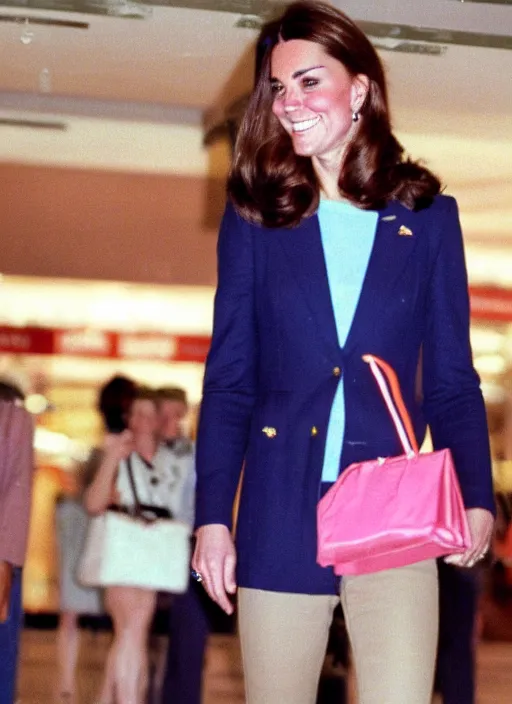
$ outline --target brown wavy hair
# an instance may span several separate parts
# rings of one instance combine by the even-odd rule
[[[248,220],[270,227],[293,226],[316,211],[319,201],[320,186],[309,157],[297,156],[293,150],[291,139],[272,112],[273,96],[270,79],[272,49],[279,42],[297,39],[312,41],[322,46],[326,53],[341,62],[351,75],[364,74],[369,78],[369,89],[361,110],[354,137],[348,146],[339,178],[339,190],[344,197],[362,209],[382,209],[390,200],[397,200],[410,209],[418,210],[428,206],[440,189],[440,182],[428,169],[404,156],[403,148],[392,133],[385,76],[381,62],[371,42],[350,18],[330,5],[305,0],[289,5],[280,19],[267,23],[261,31],[257,45],[257,61],[255,86],[237,136],[228,184],[228,194],[239,213]]]

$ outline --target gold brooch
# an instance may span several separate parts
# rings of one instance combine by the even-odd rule
[[[264,426],[266,427],[262,428],[262,432],[269,438],[273,438],[277,435],[277,431],[276,428],[272,427]]]
[[[398,231],[398,235],[403,236],[413,236],[413,232],[407,227],[403,225],[401,225]]]

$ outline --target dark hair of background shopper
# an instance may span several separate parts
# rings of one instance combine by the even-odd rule
[[[126,427],[128,413],[132,402],[137,393],[137,386],[135,382],[129,378],[121,375],[116,375],[103,385],[100,391],[98,401],[98,409],[103,419],[107,432],[111,433],[122,432]]]

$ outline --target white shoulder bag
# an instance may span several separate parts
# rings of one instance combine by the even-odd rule
[[[78,567],[78,581],[85,586],[133,586],[148,589],[182,594],[188,589],[190,569],[190,528],[186,523],[173,519],[166,509],[141,504],[137,495],[130,458],[127,458],[127,468],[135,503],[131,508],[111,506],[102,514],[90,519],[83,552]]]

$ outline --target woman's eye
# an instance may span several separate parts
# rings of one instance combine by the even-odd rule
[[[311,88],[315,87],[319,84],[319,80],[318,79],[309,77],[310,78],[304,78],[303,81],[303,86],[306,88]]]
[[[275,97],[282,94],[283,90],[283,86],[275,83],[271,85],[271,91],[273,96]]]

